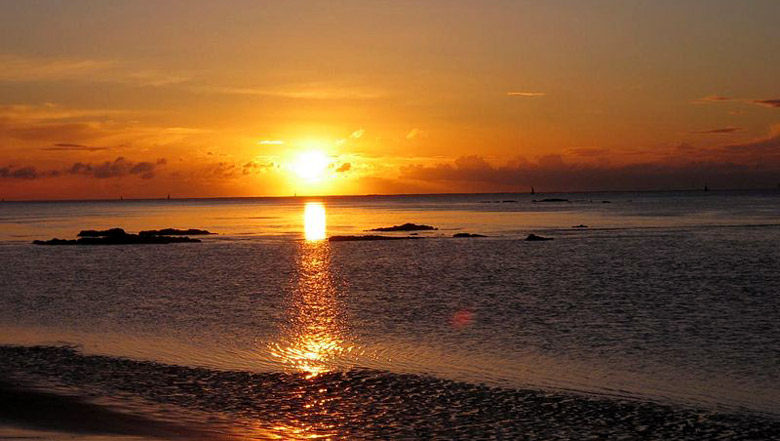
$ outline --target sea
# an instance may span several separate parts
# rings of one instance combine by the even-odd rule
[[[602,439],[780,439],[780,190],[726,191],[485,194],[26,202],[0,202],[0,439],[227,439],[500,439],[557,440]],[[148,245],[43,246],[32,240],[74,239],[80,230],[116,228],[131,232],[172,227],[205,229],[217,234],[197,237],[203,242]],[[411,232],[372,232],[368,230],[406,223],[430,225],[436,229]],[[328,241],[332,235],[413,237],[415,239],[378,241]],[[530,233],[553,240],[526,241]],[[479,234],[486,237],[452,237],[458,233]]]

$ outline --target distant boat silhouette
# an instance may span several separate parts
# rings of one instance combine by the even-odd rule
[[[171,198],[169,193],[167,196],[167,200],[170,200]]]
[[[534,195],[535,194],[535,190],[533,185],[531,186],[531,190],[530,194]]]
[[[709,191],[708,187],[705,183],[704,188],[703,190],[706,192]]]

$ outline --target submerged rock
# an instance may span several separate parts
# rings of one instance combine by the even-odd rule
[[[403,231],[413,231],[434,230],[438,229],[429,225],[409,223],[405,223],[401,225],[396,225],[389,227],[381,227],[368,230],[366,231],[378,231],[382,232]]]
[[[553,238],[546,237],[540,236],[537,235],[532,233],[527,236],[525,240],[528,241],[546,241],[553,240]]]
[[[390,236],[368,235],[359,236],[349,235],[344,236],[332,236],[327,239],[331,242],[350,241],[370,241],[393,240],[418,239],[422,239],[421,237],[411,236]]]
[[[488,236],[480,234],[470,233],[456,233],[451,237],[456,238],[471,238],[488,237]]]
[[[583,224],[578,225],[572,226],[572,228],[576,228],[581,229],[588,228],[588,226]]]
[[[159,230],[148,230],[139,232],[139,236],[174,236],[197,235],[211,235],[216,234],[206,230],[196,229],[189,229],[183,230],[171,228],[166,228]]]
[[[532,202],[538,203],[540,202],[544,203],[553,202],[571,202],[567,199],[559,198],[547,198],[545,199],[537,200],[533,200]]]

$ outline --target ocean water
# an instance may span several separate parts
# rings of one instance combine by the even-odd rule
[[[189,439],[412,439],[780,439],[780,191],[457,195],[76,202],[8,202],[0,204],[0,390],[34,407],[60,399],[72,400],[49,408],[97,408],[107,424],[64,424],[62,413],[28,415],[10,406],[0,407],[0,434],[21,428],[77,433],[85,439],[96,434]],[[122,227],[131,232],[163,227],[204,228],[217,233],[196,244],[71,247],[34,246],[32,239],[73,238],[79,230]],[[422,240],[328,243],[326,236],[370,234],[365,230],[406,222],[429,224],[439,229],[417,233]],[[523,241],[530,232],[555,239],[543,242]],[[452,238],[456,232],[484,233],[485,238]],[[564,198],[569,202],[532,202],[546,198]]]

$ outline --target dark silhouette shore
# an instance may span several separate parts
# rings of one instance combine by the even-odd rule
[[[55,238],[44,241],[39,239],[32,242],[36,245],[51,245],[55,246],[66,245],[125,245],[148,244],[194,243],[200,243],[201,239],[194,239],[183,235],[185,234],[204,235],[213,234],[205,230],[195,230],[197,229],[183,230],[168,229],[143,231],[138,234],[127,233],[123,228],[113,228],[106,230],[82,230],[77,235],[78,239],[63,239]]]

